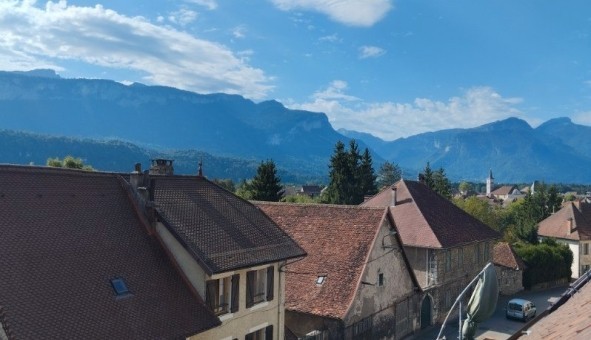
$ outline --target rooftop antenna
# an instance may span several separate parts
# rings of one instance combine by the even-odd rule
[[[202,155],[198,164],[198,175],[199,177],[203,177],[202,164]]]

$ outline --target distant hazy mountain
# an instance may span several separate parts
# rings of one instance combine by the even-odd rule
[[[552,120],[535,129],[526,122],[515,117],[470,129],[452,129],[421,134],[388,142],[375,137],[363,139],[362,135],[348,131],[340,131],[345,135],[362,139],[381,156],[390,161],[418,170],[424,168],[428,161],[434,169],[444,167],[449,177],[455,180],[463,180],[484,181],[489,169],[493,170],[494,177],[499,182],[529,182],[535,180],[550,182],[577,183],[591,183],[591,149],[583,141],[591,136],[591,128],[574,124],[567,118]]]
[[[176,169],[181,173],[195,173],[198,160],[203,156],[207,176],[214,178],[250,178],[261,160],[274,159],[285,182],[326,182],[330,157],[338,140],[348,143],[348,138],[359,139],[361,151],[366,145],[372,149],[376,171],[384,159],[398,163],[404,170],[404,177],[413,179],[428,161],[434,169],[443,167],[450,178],[456,180],[483,181],[491,168],[497,182],[530,182],[534,180],[570,183],[591,183],[591,143],[587,142],[591,134],[591,127],[574,124],[567,118],[553,119],[534,129],[523,120],[511,118],[470,129],[452,129],[421,134],[388,142],[367,134],[350,131],[334,131],[325,114],[287,109],[276,101],[255,103],[240,96],[223,94],[202,95],[167,87],[151,86],[136,83],[128,86],[109,80],[63,79],[51,70],[37,70],[30,72],[0,72],[0,129],[17,131],[0,133],[0,162],[7,162],[44,164],[48,157],[62,157],[68,154],[88,159],[88,163],[102,170],[129,171],[135,162],[144,162],[161,154],[176,160]],[[122,140],[127,142],[99,142],[110,139]],[[46,135],[68,136],[55,139]]]
[[[175,174],[197,174],[199,161],[203,163],[203,171],[205,176],[212,179],[232,179],[237,183],[243,179],[250,179],[255,175],[259,162],[223,157],[217,157],[206,153],[193,150],[183,151],[158,151],[139,147],[130,143],[118,141],[101,141],[62,137],[56,137],[29,133],[0,130],[0,163],[19,164],[45,165],[48,158],[63,158],[68,155],[82,158],[84,163],[102,171],[131,172],[134,168],[134,163],[141,163],[143,169],[148,169],[152,158],[174,159]],[[318,178],[306,177],[283,168],[278,168],[279,175],[285,182],[302,183],[321,180]]]
[[[173,88],[135,84],[128,86],[110,80],[72,79],[61,79],[52,70],[37,70],[29,73],[0,72],[0,129],[6,129],[53,135],[96,139],[113,138],[131,142],[140,146],[163,150],[197,150],[219,156],[255,160],[273,159],[281,167],[289,169],[301,176],[320,177],[327,175],[329,159],[338,140],[347,142],[348,138],[335,131],[324,114],[288,109],[276,101],[268,101],[257,104],[240,96],[223,94],[202,95]],[[379,156],[374,154],[374,161],[381,162]],[[360,145],[361,151],[366,146]]]

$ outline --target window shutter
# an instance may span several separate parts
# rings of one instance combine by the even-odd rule
[[[265,328],[265,340],[272,340],[273,338],[273,325],[270,325]]]
[[[248,308],[253,306],[254,304],[255,279],[256,275],[256,271],[250,271],[248,272],[247,273],[247,281],[246,290],[247,288],[246,295],[246,307]]]
[[[206,284],[206,303],[213,311],[217,307],[216,304],[216,299],[218,294],[217,289],[218,291],[218,280],[208,280]]]
[[[233,313],[238,311],[239,309],[239,274],[236,274],[232,276],[232,278],[231,303],[231,312]]]
[[[266,300],[269,301],[273,300],[274,296],[274,266],[271,266],[267,268],[267,285]]]

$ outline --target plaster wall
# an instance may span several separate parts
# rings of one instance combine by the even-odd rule
[[[396,308],[397,304],[415,294],[413,282],[411,278],[411,274],[407,268],[403,257],[402,248],[395,236],[391,234],[391,226],[385,218],[380,227],[376,238],[371,250],[363,273],[360,281],[366,283],[361,283],[357,288],[357,292],[346,315],[343,320],[345,328],[345,338],[352,338],[352,325],[368,317],[372,317],[372,327],[371,334],[373,338],[383,338],[392,339],[396,338]],[[379,285],[379,275],[383,274],[383,286]]]
[[[226,339],[244,339],[245,335],[266,327],[272,325],[275,339],[284,339],[284,290],[285,280],[284,273],[278,269],[285,263],[281,262],[211,275],[207,275],[192,256],[176,239],[163,224],[157,223],[156,230],[188,280],[198,293],[203,301],[205,301],[205,288],[207,280],[228,277],[236,274],[240,274],[239,289],[239,307],[237,312],[219,315],[222,325],[188,338],[193,340]],[[274,299],[257,304],[246,309],[246,283],[247,271],[267,268],[272,265],[274,269]]]

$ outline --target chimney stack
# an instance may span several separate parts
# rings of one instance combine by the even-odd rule
[[[152,159],[151,162],[152,162],[151,166],[150,171],[149,170],[150,175],[163,175],[170,176],[174,175],[173,160],[161,159]]]
[[[392,186],[391,191],[391,206],[396,206],[397,196],[397,188],[394,186]]]
[[[567,235],[569,235],[574,231],[573,224],[573,218],[571,217],[567,219]]]

